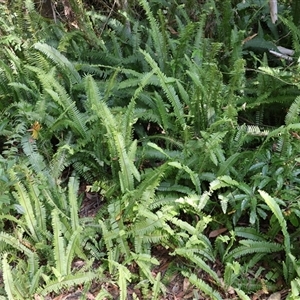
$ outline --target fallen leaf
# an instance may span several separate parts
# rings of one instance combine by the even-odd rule
[[[189,279],[188,278],[184,278],[183,285],[183,290],[185,293],[188,289],[190,285]]]
[[[213,238],[216,237],[229,229],[225,228],[219,228],[221,229],[214,230],[210,232],[209,237],[209,238]]]
[[[269,300],[281,300],[281,293],[280,292],[276,292],[276,293],[271,294],[268,299]]]

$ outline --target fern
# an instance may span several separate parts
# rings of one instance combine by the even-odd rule
[[[288,125],[292,124],[300,122],[299,121],[299,115],[300,107],[299,109],[300,101],[300,96],[298,96],[292,104],[289,109],[286,115],[285,120],[285,124]]]
[[[159,261],[149,255],[145,254],[141,254],[131,253],[131,254],[133,258],[140,268],[141,272],[145,275],[145,277],[150,283],[154,285],[157,284],[159,288],[162,292],[165,292],[165,288],[162,283],[156,283],[157,279],[153,277],[153,275],[151,272],[151,265],[159,265]]]
[[[251,298],[247,296],[245,292],[237,288],[234,289],[237,294],[240,298],[242,300],[250,300]]]
[[[17,178],[16,174],[11,170],[10,174],[12,181],[16,181],[15,187],[16,191],[14,195],[18,202],[21,206],[24,211],[24,216],[27,228],[31,237],[37,242],[42,240],[41,232],[42,232],[46,229],[45,216],[45,212],[39,200],[37,195],[38,191],[36,186],[30,189],[30,196],[24,186]],[[32,203],[32,197],[35,203]],[[42,227],[38,227],[39,224]]]
[[[248,255],[255,253],[261,252],[262,253],[269,253],[282,251],[283,249],[282,245],[275,243],[271,242],[263,241],[241,240],[239,243],[243,245],[236,248],[231,251],[226,255],[225,259],[230,262],[234,259],[239,258],[243,256]]]
[[[267,204],[277,219],[281,228],[284,238],[284,249],[286,253],[286,259],[284,267],[286,269],[284,272],[286,282],[287,281],[291,280],[291,277],[293,274],[292,264],[290,255],[291,255],[290,235],[288,233],[286,221],[279,206],[276,202],[274,198],[272,197],[267,193],[265,191],[259,190],[259,192],[261,196]]]
[[[62,224],[59,218],[58,212],[54,209],[52,212],[52,225],[54,233],[53,234],[53,242],[55,265],[53,269],[59,281],[71,273],[71,268],[73,259],[75,255],[76,249],[78,245],[78,239],[81,232],[81,228],[79,227],[73,231],[66,246],[66,240],[63,234],[63,229]]]
[[[165,67],[165,63],[167,60],[167,56],[166,58],[167,52],[166,41],[164,38],[162,31],[167,30],[164,28],[159,28],[159,26],[150,9],[150,7],[147,1],[145,0],[140,0],[140,2],[144,9],[146,13],[146,15],[149,21],[151,30],[150,29],[150,34],[153,42],[154,48],[155,53],[160,53],[159,57],[158,55],[159,66],[163,73],[164,71]]]
[[[109,261],[118,268],[118,283],[120,291],[120,300],[124,300],[127,299],[127,282],[130,282],[131,280],[131,274],[129,270],[124,266],[114,261]]]
[[[141,183],[137,186],[135,190],[134,197],[128,199],[129,201],[124,202],[125,206],[125,215],[129,214],[129,216],[133,213],[133,209],[136,204],[137,200],[139,204],[141,202],[139,201],[144,201],[144,205],[150,205],[150,202],[152,202],[154,198],[155,192],[159,185],[164,175],[168,168],[167,164],[165,164],[155,169],[148,172],[143,175]]]
[[[173,78],[169,78],[165,75],[163,73],[160,69],[156,63],[146,51],[140,50],[149,64],[157,75],[162,88],[168,99],[172,105],[172,106],[174,110],[175,116],[180,125],[181,128],[185,133],[186,129],[186,125],[184,119],[184,114],[182,104],[180,101],[178,96],[174,88],[171,84],[174,80]]]
[[[20,242],[18,239],[6,233],[2,232],[0,234],[0,241],[4,242],[5,244],[9,245],[15,249],[23,253],[30,258],[35,257],[35,253],[28,248],[22,244]]]
[[[283,23],[284,24],[290,29],[292,35],[293,47],[297,53],[300,53],[300,37],[298,29],[296,25],[290,20],[289,19],[282,16],[279,16],[279,18]]]
[[[9,300],[17,298],[18,299],[23,299],[22,295],[19,292],[14,283],[13,276],[9,265],[7,259],[8,254],[7,253],[3,255],[2,261],[3,279],[5,286],[5,290],[7,294]]]
[[[71,158],[74,153],[74,149],[72,146],[73,137],[70,133],[65,139],[63,145],[59,147],[58,148],[52,159],[50,163],[51,173],[51,175],[55,181],[55,182],[59,182],[64,170],[71,164]]]
[[[64,277],[63,279],[49,280],[48,281],[43,287],[39,287],[37,294],[39,294],[43,296],[45,296],[51,293],[57,293],[64,289],[68,289],[73,287],[76,286],[85,284],[97,278],[97,275],[93,272],[77,272],[79,273],[69,275]]]
[[[77,195],[79,187],[79,183],[77,179],[73,177],[71,177],[69,178],[68,187],[68,198],[70,210],[71,225],[72,231],[76,231],[76,230],[80,229],[78,211],[79,211],[78,204],[78,197]]]
[[[43,86],[45,93],[47,94],[61,107],[60,116],[56,118],[55,122],[51,122],[55,124],[51,124],[54,130],[58,123],[61,127],[63,122],[63,126],[69,125],[75,132],[83,137],[85,136],[87,129],[85,124],[86,120],[84,115],[77,110],[76,104],[70,97],[63,86],[54,78],[55,74],[55,68],[53,68],[47,73],[41,69],[36,67],[30,66],[25,66],[30,70],[37,74],[38,77]],[[65,117],[67,114],[68,118]]]
[[[222,298],[220,294],[209,285],[201,279],[199,278],[194,274],[193,274],[186,272],[183,271],[182,273],[185,277],[189,278],[189,281],[198,288],[202,291],[213,300],[222,300]]]
[[[119,130],[115,117],[112,114],[105,103],[99,98],[99,93],[94,81],[89,75],[86,79],[86,89],[88,94],[88,98],[91,104],[91,109],[97,114],[99,118],[106,128],[109,138],[110,147],[112,156],[117,155],[119,162],[120,168],[119,177],[121,189],[123,192],[127,190],[132,190],[134,186],[133,176],[139,181],[140,177],[139,173],[133,163],[130,159],[126,150],[126,142],[123,136]]]
[[[75,84],[81,82],[81,78],[79,74],[76,70],[73,64],[64,56],[57,50],[54,48],[46,44],[44,44],[37,42],[34,46],[35,49],[43,53],[50,59],[54,62],[63,73],[63,74],[67,74],[70,78],[70,80],[71,84]]]

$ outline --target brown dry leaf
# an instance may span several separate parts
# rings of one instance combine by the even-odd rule
[[[213,238],[216,237],[229,229],[225,228],[219,228],[221,229],[214,230],[210,232],[209,237],[209,238]]]
[[[171,34],[176,35],[178,35],[178,33],[175,29],[170,26],[168,26],[168,28]]]
[[[267,299],[270,300],[281,300],[281,293],[280,292],[276,292],[276,293],[271,294],[269,298]]]
[[[254,34],[246,38],[242,41],[242,45],[243,44],[251,40],[259,34],[257,33]]]
[[[95,298],[93,294],[89,293],[88,292],[86,296],[88,300],[94,300]]]
[[[183,291],[186,292],[190,286],[190,283],[188,278],[184,278],[183,283]]]
[[[235,291],[233,287],[231,286],[229,286],[227,290],[228,294],[232,295],[235,294]]]
[[[175,294],[179,293],[180,289],[180,286],[178,282],[176,282],[173,287],[172,289],[172,293]]]
[[[80,269],[81,268],[86,264],[85,261],[79,259],[73,262],[73,267],[76,268]]]
[[[189,294],[184,295],[183,299],[193,299],[194,295],[194,292],[192,291],[188,293]]]
[[[61,300],[66,296],[64,295],[60,295],[56,297],[51,300]]]

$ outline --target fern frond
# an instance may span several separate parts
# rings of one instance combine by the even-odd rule
[[[167,49],[166,42],[161,31],[165,29],[166,28],[160,28],[158,24],[151,11],[149,4],[146,0],[139,0],[146,13],[146,15],[150,24],[150,35],[151,35],[154,47],[154,52],[156,53],[160,53],[159,57],[158,55],[159,66],[163,73],[165,68],[165,63],[167,60]]]
[[[235,227],[235,229],[234,231],[236,236],[238,236],[247,239],[258,241],[265,241],[266,239],[263,235],[255,230],[255,228],[247,227]]]
[[[54,256],[56,268],[55,268],[57,271],[60,279],[64,278],[62,277],[68,274],[68,269],[67,262],[65,254],[66,253],[65,246],[65,241],[63,236],[62,235],[62,225],[57,210],[53,209],[52,214],[53,239],[54,252]]]
[[[81,137],[85,137],[87,132],[86,121],[86,116],[79,112],[76,106],[76,102],[73,101],[70,96],[62,85],[58,81],[55,77],[56,73],[55,67],[47,72],[37,67],[30,66],[26,66],[26,68],[36,73],[45,91],[63,110],[58,118],[56,118],[55,123],[51,125],[54,127],[56,122],[60,122],[63,120],[64,123],[70,125],[74,131],[81,135]],[[66,114],[69,118],[65,118]]]
[[[292,104],[289,109],[286,115],[285,120],[285,124],[288,125],[295,123],[299,123],[299,119],[300,105],[300,96],[298,96]]]
[[[64,289],[68,289],[73,287],[76,286],[83,285],[86,283],[91,282],[99,276],[97,273],[93,272],[78,272],[78,273],[65,276],[64,278],[51,281],[47,282],[44,286],[39,288],[37,292],[37,294],[42,294],[40,295],[45,296],[53,292],[53,293],[57,293]]]
[[[74,154],[74,150],[71,143],[72,141],[72,137],[74,137],[70,134],[68,134],[64,141],[63,140],[64,145],[59,147],[58,148],[52,159],[50,163],[51,173],[51,175],[55,181],[56,182],[58,182],[59,178],[61,177],[62,173],[66,168],[68,166],[72,163],[70,159],[73,154]]]
[[[29,292],[30,295],[33,295],[40,285],[41,283],[42,274],[43,276],[45,269],[44,271],[44,266],[42,266],[35,272],[36,273],[31,276]]]
[[[16,288],[14,284],[13,275],[11,271],[10,267],[7,260],[8,253],[6,253],[3,255],[2,262],[2,266],[3,278],[5,289],[7,295],[9,300],[11,299],[15,299]],[[22,295],[18,295],[18,299],[22,299]]]
[[[8,234],[3,232],[0,232],[0,241],[4,242],[4,243],[9,245],[18,251],[22,252],[23,253],[29,257],[34,257],[36,254],[28,248],[22,244],[21,244],[19,240],[11,235]]]
[[[24,216],[26,223],[26,225],[29,231],[30,236],[36,241],[40,241],[41,237],[38,230],[38,223],[34,210],[33,204],[27,191],[23,184],[18,180],[16,175],[12,169],[10,173],[11,179],[11,180],[16,182],[15,185],[16,193],[14,193],[14,196],[16,200],[22,207],[24,211]]]
[[[55,127],[56,123],[59,124],[62,119],[65,124],[69,124],[71,128],[75,129],[76,132],[82,136],[80,137],[85,137],[86,133],[88,130],[85,123],[86,122],[85,117],[82,113],[80,113],[76,106],[76,104],[70,97],[66,92],[64,88],[51,76],[46,79],[47,75],[45,77],[39,76],[41,80],[47,80],[52,83],[52,86],[54,90],[50,89],[45,89],[46,92],[51,96],[53,100],[61,105],[64,110],[52,126]],[[65,118],[65,115],[68,115],[70,119]]]
[[[261,196],[264,200],[273,213],[277,219],[280,225],[282,232],[284,236],[284,242],[285,250],[287,254],[290,253],[291,249],[290,242],[290,236],[287,229],[287,224],[282,212],[278,204],[273,197],[270,196],[267,192],[260,190],[259,191],[259,192]]]
[[[144,56],[146,60],[152,68],[153,70],[157,75],[162,88],[168,99],[172,105],[175,115],[176,118],[179,123],[182,130],[185,131],[187,125],[185,124],[184,113],[182,105],[178,96],[172,84],[173,83],[175,83],[175,79],[167,77],[160,69],[157,64],[150,55],[146,51],[142,50],[139,51],[144,55]]]
[[[280,15],[279,14],[279,18],[283,23],[285,25],[290,29],[292,36],[293,45],[293,49],[298,53],[300,53],[300,36],[298,27],[290,20]]]
[[[69,178],[68,189],[68,198],[70,210],[71,225],[72,231],[76,231],[79,227],[80,229],[79,222],[78,209],[77,194],[78,196],[79,183],[77,179],[73,177],[71,177]]]
[[[266,253],[264,254],[275,252],[279,252],[283,250],[283,246],[277,243],[263,241],[243,240],[239,241],[243,246],[236,247],[236,248],[229,252],[225,258],[225,260],[230,262],[234,259],[247,255],[249,255],[255,253]]]
[[[147,254],[141,254],[131,253],[132,256],[135,261],[138,265],[141,271],[149,282],[154,285],[158,285],[158,289],[164,294],[165,294],[166,290],[165,286],[160,282],[157,282],[157,278],[154,278],[154,277],[151,271],[151,265],[159,265],[159,261],[156,259]]]
[[[248,296],[246,294],[243,290],[236,288],[234,289],[237,294],[240,298],[242,300],[250,300],[252,299]]]
[[[133,176],[139,181],[140,180],[140,176],[132,160],[131,161],[126,150],[126,146],[125,141],[120,129],[118,128],[118,124],[116,119],[111,112],[106,104],[100,98],[98,89],[94,81],[91,76],[86,76],[86,88],[89,100],[91,104],[91,108],[98,116],[102,123],[106,128],[107,132],[109,136],[109,142],[111,151],[111,155],[117,155],[121,171],[119,171],[119,178],[122,191],[132,190],[134,186]]]
[[[131,273],[126,267],[115,261],[110,261],[110,263],[117,267],[118,273],[118,284],[120,291],[120,300],[126,300],[127,298],[127,282],[130,282],[131,280]]]
[[[133,211],[131,211],[133,207],[136,203],[136,201],[145,201],[144,204],[148,205],[153,201],[155,192],[160,183],[162,178],[165,174],[165,173],[168,168],[167,164],[164,164],[159,167],[144,174],[143,175],[143,179],[141,183],[137,186],[135,191],[134,198],[130,199],[130,203],[126,207],[126,212],[130,213]]]
[[[184,271],[182,272],[183,276],[184,276],[189,279],[190,282],[202,291],[213,300],[222,300],[222,298],[220,294],[205,282],[202,279],[198,278],[197,277],[195,274],[191,274],[187,272]]]
[[[199,175],[191,170],[188,166],[180,164],[181,163],[175,162],[168,162],[169,165],[179,169],[180,170],[184,170],[189,176],[192,182],[193,183],[197,193],[199,194],[203,193],[201,191],[201,187],[199,177]]]
[[[63,55],[57,50],[49,45],[38,42],[33,47],[44,54],[56,64],[63,73],[63,74],[67,74],[70,78],[72,84],[75,84],[80,82],[81,81],[81,77],[77,71],[76,70],[73,64]]]

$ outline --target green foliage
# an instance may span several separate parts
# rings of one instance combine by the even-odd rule
[[[276,291],[276,282],[284,282],[292,288],[288,299],[293,299],[299,295],[299,270],[297,242],[300,212],[299,202],[299,64],[289,66],[282,62],[274,62],[267,53],[287,28],[291,31],[291,45],[299,52],[299,34],[289,15],[280,18],[280,25],[271,25],[268,15],[268,7],[259,1],[235,4],[229,1],[208,1],[195,8],[196,1],[162,3],[139,0],[135,6],[124,8],[123,13],[114,18],[104,16],[97,10],[86,12],[82,1],[69,1],[77,29],[69,30],[63,20],[56,23],[41,18],[31,1],[16,1],[7,6],[1,4],[0,22],[1,38],[0,63],[0,164],[0,250],[4,287],[3,293],[10,299],[29,299],[36,295],[41,298],[83,284],[87,290],[93,282],[106,282],[114,286],[120,299],[127,299],[128,287],[139,289],[141,298],[161,299],[169,292],[167,275],[154,271],[162,263],[157,249],[163,249],[172,260],[166,273],[173,272],[173,266],[181,265],[176,271],[186,278],[196,291],[214,299],[228,298],[229,291],[244,300],[260,290]],[[85,185],[92,186],[102,200],[101,209],[95,216],[79,217],[82,200],[77,193]],[[101,284],[102,290],[96,298],[113,297],[109,288]],[[256,38],[245,41],[253,27],[258,33]],[[79,270],[73,265],[77,258],[85,263]],[[213,16],[216,23],[209,24]]]

